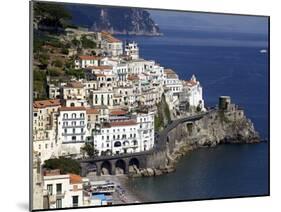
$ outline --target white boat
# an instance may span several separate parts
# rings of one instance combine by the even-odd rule
[[[266,49],[262,49],[261,48],[260,53],[267,53],[267,50]]]

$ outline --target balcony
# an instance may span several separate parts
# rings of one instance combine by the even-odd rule
[[[67,121],[78,120],[85,120],[85,117],[80,117],[72,118],[74,117],[71,117],[67,118],[62,118],[63,121]]]
[[[85,125],[72,125],[66,126],[62,126],[62,128],[83,128],[87,125],[83,124]]]
[[[76,132],[78,133],[74,132],[76,133],[62,133],[63,136],[76,136],[79,135],[77,136],[81,135],[85,135],[85,132]]]

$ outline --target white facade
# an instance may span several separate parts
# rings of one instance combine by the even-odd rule
[[[196,78],[193,74],[191,78],[189,81],[185,81],[184,86],[184,90],[183,90],[186,95],[186,99],[190,106],[196,107],[200,106],[202,110],[206,109],[204,107],[203,92],[202,85],[201,87],[199,80],[198,82]]]
[[[182,90],[183,85],[181,80],[179,80],[178,76],[173,70],[169,69],[165,69],[164,72],[164,87],[165,91],[169,91],[174,95],[175,95],[179,94]]]
[[[128,42],[127,44],[126,42],[125,49],[125,55],[129,56],[132,59],[139,59],[139,48],[137,43],[135,42]]]
[[[48,197],[49,203],[48,201],[49,208],[53,209],[58,208],[79,207],[83,206],[83,186],[82,181],[80,176],[72,174],[61,174],[60,175],[59,170],[53,170],[52,173],[47,174],[43,177],[43,181],[44,183],[43,188],[45,193]]]
[[[78,69],[85,68],[93,66],[98,66],[99,64],[100,59],[101,61],[101,57],[95,56],[91,56],[83,55],[85,56],[81,56],[76,60],[74,61],[75,65],[75,69]]]
[[[96,130],[93,137],[94,143],[94,147],[99,151],[99,155],[123,154],[137,152],[146,151],[152,149],[154,145],[154,113],[144,113],[140,114],[137,114],[135,118],[126,118],[124,117],[106,124],[102,124],[101,128],[97,129]]]
[[[83,145],[86,139],[87,134],[88,134],[86,126],[87,126],[86,111],[85,107],[61,107],[59,112],[58,123],[58,142],[61,143],[61,154],[63,155],[67,155],[71,154],[78,155],[80,154],[80,149]]]

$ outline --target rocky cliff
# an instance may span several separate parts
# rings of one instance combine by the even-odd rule
[[[219,144],[226,143],[256,143],[261,141],[258,133],[255,129],[253,123],[244,115],[244,111],[235,105],[232,105],[229,110],[223,110],[217,109],[207,114],[202,118],[196,121],[190,122],[184,122],[179,124],[167,134],[167,140],[161,142],[166,142],[166,148],[151,155],[147,160],[147,168],[139,171],[139,172],[133,176],[154,176],[174,171],[176,168],[176,164],[179,159],[189,152],[197,148],[208,147],[213,147]]]
[[[152,19],[149,12],[145,10],[137,8],[110,7],[97,6],[93,5],[73,5],[71,4],[66,6],[66,9],[70,12],[72,16],[72,20],[73,24],[80,26],[86,27],[94,31],[107,31],[113,34],[122,34],[145,35],[149,35],[154,36],[161,35],[160,30],[158,26]]]

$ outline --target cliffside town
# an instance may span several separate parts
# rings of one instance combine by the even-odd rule
[[[255,130],[251,121],[246,118],[242,109],[231,103],[230,97],[220,97],[219,106],[210,110],[205,109],[203,94],[203,89],[199,81],[193,73],[188,80],[181,80],[174,69],[162,66],[155,61],[143,59],[140,54],[141,50],[136,42],[132,41],[124,43],[108,32],[101,31],[97,24],[95,33],[73,27],[64,27],[61,34],[62,23],[55,26],[46,25],[51,20],[43,20],[40,16],[34,23],[36,38],[34,44],[34,93],[32,125],[33,163],[33,209],[60,208],[105,205],[115,204],[114,195],[118,194],[123,203],[128,203],[123,197],[122,190],[118,189],[113,182],[92,180],[86,177],[78,175],[77,166],[81,165],[76,161],[85,162],[86,174],[100,175],[127,174],[131,176],[154,176],[169,172],[174,171],[177,160],[189,151],[199,147],[212,146],[222,143],[250,143],[259,142],[259,136]],[[63,168],[73,161],[77,162],[65,172]],[[57,34],[44,34],[44,30],[54,30]],[[104,10],[103,15],[105,21],[108,16]]]

